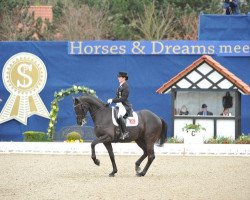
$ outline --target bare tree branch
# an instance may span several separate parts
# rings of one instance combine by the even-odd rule
[[[154,3],[153,1],[152,3],[144,8],[144,14],[141,18],[140,15],[138,19],[134,18],[133,23],[134,28],[138,29],[140,34],[136,36],[139,39],[154,40],[171,39],[171,36],[174,35],[173,32],[175,28],[174,19],[174,12],[172,7],[168,6],[165,10],[160,10],[158,13]]]

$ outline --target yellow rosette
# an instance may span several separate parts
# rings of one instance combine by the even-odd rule
[[[27,123],[27,118],[35,114],[49,119],[49,113],[42,100],[38,94],[41,92],[45,85],[47,80],[47,73],[45,65],[41,59],[35,55],[30,53],[25,52],[21,52],[12,56],[5,64],[2,73],[2,78],[6,89],[10,92],[10,96],[7,101],[2,110],[0,118],[0,123],[2,123],[14,119],[26,125]]]

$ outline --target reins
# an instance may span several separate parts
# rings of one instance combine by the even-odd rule
[[[106,107],[101,107],[92,112],[90,112],[91,117],[94,118],[97,113],[105,108]]]

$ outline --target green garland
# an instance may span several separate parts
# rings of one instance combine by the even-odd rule
[[[50,140],[53,140],[53,136],[55,132],[55,125],[57,122],[57,117],[59,109],[58,103],[66,96],[68,96],[72,94],[79,94],[77,93],[87,94],[95,96],[96,94],[96,92],[95,91],[84,86],[79,86],[73,85],[72,87],[65,90],[63,89],[59,92],[55,92],[54,95],[55,98],[54,99],[51,103],[50,120],[48,126],[48,131],[47,133]]]

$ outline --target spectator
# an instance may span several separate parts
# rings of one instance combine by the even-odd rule
[[[183,105],[180,110],[179,115],[188,115],[189,113],[189,112],[186,106],[184,105]]]
[[[224,0],[224,4],[223,6],[225,10],[227,16],[228,15],[235,15],[240,14],[239,5],[239,0]]]
[[[229,112],[229,108],[224,108],[223,112],[219,115],[224,116],[231,116],[233,115]]]
[[[198,115],[206,116],[209,115],[213,115],[213,113],[207,110],[207,105],[206,104],[202,104],[202,111],[198,112],[197,116]]]

